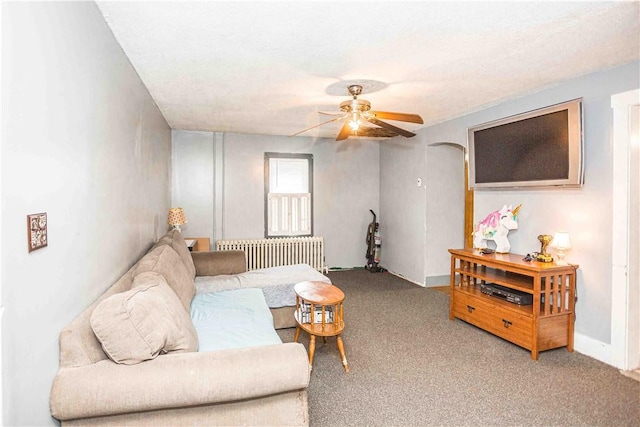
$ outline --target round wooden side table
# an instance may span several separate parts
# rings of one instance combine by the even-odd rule
[[[344,311],[343,307],[344,293],[338,287],[322,282],[306,281],[296,284],[294,288],[296,295],[296,309],[294,314],[297,326],[294,341],[297,342],[301,329],[310,334],[309,353],[309,362],[311,369],[313,362],[316,336],[322,336],[326,343],[326,337],[336,336],[337,344],[345,371],[350,372],[345,354],[343,341],[340,335],[344,329]]]

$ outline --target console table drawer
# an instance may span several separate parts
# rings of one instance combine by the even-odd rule
[[[489,332],[525,348],[530,349],[533,336],[533,327],[531,318],[486,302],[480,299],[471,297],[463,293],[457,292],[454,299],[454,315],[460,319],[479,327]]]

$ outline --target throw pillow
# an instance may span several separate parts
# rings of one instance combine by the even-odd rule
[[[194,279],[188,273],[180,257],[170,245],[161,245],[148,252],[136,265],[133,272],[134,276],[144,272],[151,271],[161,274],[165,278],[167,283],[176,294],[182,303],[186,312],[190,311],[191,302],[195,294],[195,288]]]
[[[157,357],[160,353],[181,352],[192,352],[198,350],[198,339],[189,315],[162,275],[154,272],[146,272],[135,276],[132,290],[113,295],[96,306],[92,313],[90,321],[94,333],[100,342],[104,351],[114,362],[127,365],[134,364]]]
[[[192,279],[196,277],[196,268],[191,254],[183,237],[179,231],[174,229],[165,234],[164,236],[159,239],[152,249],[162,245],[169,245],[175,250],[180,257],[184,265]]]

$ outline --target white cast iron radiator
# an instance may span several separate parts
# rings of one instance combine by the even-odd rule
[[[280,238],[245,240],[222,240],[216,241],[216,250],[241,250],[245,252],[246,256],[248,270],[252,270],[270,267],[299,264],[304,263],[308,264],[315,269],[321,272],[325,271],[324,262],[324,252],[323,237],[295,237],[293,238]]]

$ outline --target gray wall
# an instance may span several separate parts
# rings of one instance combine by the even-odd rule
[[[418,284],[439,285],[447,284],[449,260],[447,251],[441,249],[458,246],[463,237],[464,205],[464,150],[459,146],[429,135],[430,129],[422,130],[412,139],[396,139],[381,144],[381,185],[380,189],[381,211],[384,221],[380,224],[384,238],[382,249],[383,253],[381,264],[390,271]],[[422,186],[417,185],[418,178],[422,180]]]
[[[49,413],[49,393],[59,360],[58,335],[62,328],[93,301],[138,259],[165,230],[170,198],[170,129],[113,36],[94,2],[44,3],[2,2],[2,267],[1,279],[4,314],[2,329],[3,425],[55,425]],[[28,254],[27,249],[26,214],[48,212],[49,246]]]
[[[328,139],[232,134],[223,135],[204,132],[174,131],[174,194],[181,194],[180,199],[174,198],[174,204],[178,202],[193,209],[213,207],[214,211],[221,211],[221,224],[213,234],[213,240],[264,238],[264,152],[301,153],[310,153],[314,155],[314,235],[325,237],[325,256],[327,265],[331,267],[351,267],[364,265],[366,248],[365,239],[367,227],[372,218],[369,209],[378,210],[379,202],[379,146],[377,142],[362,140],[349,140],[341,143]],[[208,183],[212,170],[212,165],[216,163],[215,156],[223,156],[223,174],[215,173],[216,180],[222,180],[222,196],[212,201],[212,195],[204,192],[186,197],[184,174],[190,174],[188,181],[203,179]],[[191,230],[212,230],[214,226],[212,218],[197,214],[199,223],[192,220],[192,213],[187,211],[189,222],[184,234],[193,234]],[[192,169],[187,166],[196,158],[200,158],[197,163],[209,166]],[[224,149],[211,149],[215,144],[224,144]],[[215,181],[214,186],[221,184]]]
[[[610,95],[640,87],[639,63],[630,64],[565,82],[551,88],[419,131],[417,138],[421,145],[410,150],[389,144],[381,147],[381,210],[386,216],[393,212],[401,212],[386,224],[385,233],[399,237],[387,240],[385,249],[394,253],[404,253],[413,260],[415,251],[426,256],[423,264],[413,265],[393,257],[388,267],[421,284],[425,277],[448,274],[447,249],[452,246],[463,247],[463,233],[458,234],[456,243],[436,232],[425,237],[423,224],[432,213],[432,204],[452,212],[459,209],[460,199],[454,200],[444,199],[442,194],[430,196],[424,202],[409,184],[420,174],[427,174],[433,163],[429,157],[437,153],[432,147],[426,150],[427,161],[421,153],[422,146],[439,142],[452,142],[466,146],[466,128],[477,124],[581,97],[584,109],[585,185],[581,189],[561,190],[479,191],[475,193],[475,223],[504,204],[523,204],[519,220],[519,229],[509,234],[512,252],[521,254],[540,250],[537,235],[563,229],[570,232],[573,248],[567,255],[567,261],[580,265],[579,274],[576,333],[603,343],[610,343],[611,313],[611,224],[614,214],[611,210],[612,190],[611,114]],[[440,170],[437,176],[430,176],[428,186],[448,186],[451,180],[459,180],[463,172],[462,166],[448,170]],[[461,218],[452,215],[450,227],[457,227]]]
[[[439,249],[443,246],[456,248],[464,237],[464,176],[463,172],[465,151],[463,147],[446,143],[437,143],[426,146],[426,166],[428,173],[427,177],[425,217],[426,229],[426,239],[424,263],[424,274],[427,285],[448,285],[449,273],[450,253]]]
[[[424,146],[418,135],[410,140],[397,138],[391,142],[381,143],[380,154],[380,206],[382,245],[381,265],[393,272],[417,283],[423,283],[424,250],[426,242],[426,225],[425,221],[426,199],[426,189],[430,183],[427,178],[428,171],[426,167]],[[417,178],[423,179],[423,187],[417,187]]]
[[[185,237],[209,237],[213,242],[214,226],[214,202],[215,196],[214,175],[215,171],[214,154],[214,134],[210,132],[186,132],[173,130],[172,135],[172,207],[183,207],[188,223],[180,228]]]

